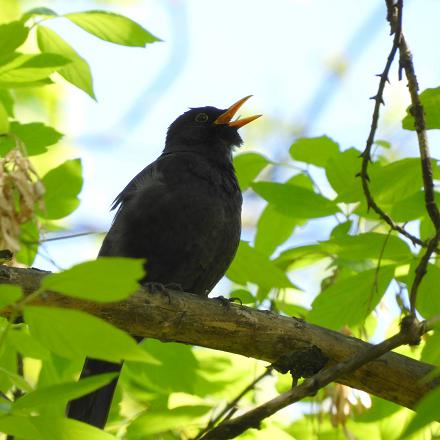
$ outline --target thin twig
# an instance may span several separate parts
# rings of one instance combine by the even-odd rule
[[[256,378],[237,395],[232,401],[228,403],[222,411],[214,418],[210,420],[205,428],[199,432],[199,434],[193,439],[196,440],[202,438],[204,434],[213,429],[224,416],[226,421],[231,417],[236,410],[236,406],[239,401],[250,391],[265,377],[272,373],[272,369],[270,366],[266,371]]]
[[[417,343],[418,339],[426,330],[424,323],[420,323],[411,317],[407,317],[402,322],[400,332],[388,339],[368,349],[346,361],[337,364],[332,367],[322,370],[313,376],[291,390],[240,416],[219,425],[201,438],[204,440],[222,440],[234,438],[250,428],[258,428],[262,420],[272,415],[279,410],[308,396],[312,396],[319,390],[337,378],[354,371],[360,367],[390,351],[401,345]]]
[[[436,231],[435,235],[428,243],[427,248],[416,269],[416,274],[410,290],[410,305],[411,313],[415,314],[416,306],[416,299],[419,286],[427,270],[430,258],[437,248],[440,240],[440,213],[435,201],[435,197],[432,168],[432,160],[430,155],[426,130],[424,111],[420,99],[418,92],[418,83],[410,50],[403,35],[399,43],[400,58],[400,66],[404,70],[408,83],[408,87],[411,99],[411,113],[414,119],[414,126],[417,134],[421,163],[424,191],[425,203],[426,209]]]
[[[361,170],[359,174],[361,178],[362,186],[365,197],[367,201],[367,207],[373,209],[392,229],[397,231],[401,234],[410,239],[413,244],[417,244],[421,246],[426,246],[426,243],[417,237],[411,234],[398,224],[382,209],[378,205],[375,201],[371,192],[369,184],[368,169],[369,162],[371,161],[371,149],[373,145],[377,129],[380,112],[380,106],[384,104],[383,95],[386,83],[389,82],[389,74],[392,63],[399,48],[401,38],[402,0],[401,0],[394,6],[390,0],[386,0],[388,7],[391,3],[393,11],[388,10],[387,18],[390,22],[391,28],[394,35],[393,42],[383,73],[376,75],[380,77],[379,86],[376,95],[371,98],[375,101],[370,131],[367,139],[365,148],[361,155],[362,159]],[[397,10],[396,26],[392,20],[395,6]]]

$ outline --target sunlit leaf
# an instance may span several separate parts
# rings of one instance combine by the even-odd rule
[[[297,219],[306,219],[324,217],[337,213],[339,209],[335,203],[321,195],[302,187],[286,183],[264,182],[257,182],[252,184],[252,188],[256,192],[273,206],[281,213]]]
[[[338,195],[337,200],[339,202],[355,202],[360,200],[364,200],[361,184],[361,179],[357,176],[361,169],[361,164],[360,151],[353,148],[350,148],[333,157],[330,157],[325,166],[327,179],[332,187]]]
[[[402,407],[390,401],[385,400],[375,396],[371,396],[371,407],[366,411],[358,415],[355,415],[355,420],[361,423],[375,423],[393,414],[402,409]]]
[[[81,89],[95,99],[92,76],[88,63],[64,40],[54,31],[46,27],[40,25],[37,29],[37,39],[39,48],[43,52],[48,52],[62,55],[71,60],[71,63],[59,69],[58,73],[62,76],[69,82]]]
[[[425,343],[423,347],[421,359],[425,362],[430,363],[434,365],[440,365],[440,331],[438,330],[433,331],[435,332],[431,332],[425,336]]]
[[[404,432],[400,438],[402,439],[406,438],[412,434],[416,432],[428,424],[439,420],[440,396],[440,388],[437,388],[432,391],[421,399],[421,401],[417,404],[416,409],[416,413],[404,431]]]
[[[60,140],[63,135],[51,127],[47,126],[42,123],[34,123],[22,124],[18,122],[11,122],[11,132],[18,136],[25,145],[26,147],[26,151],[29,156],[41,154],[47,151],[47,147],[56,143]]]
[[[169,409],[159,410],[149,409],[137,416],[130,424],[127,429],[127,440],[139,440],[143,439],[148,435],[157,434],[182,427],[190,423],[195,424],[199,418],[211,410],[211,406],[207,405],[189,405]]]
[[[323,259],[332,256],[319,244],[314,245],[299,246],[289,249],[281,253],[274,261],[276,265],[284,270],[292,270],[297,269],[311,265]]]
[[[27,306],[24,310],[25,321],[29,325],[31,334],[43,345],[61,357],[72,358],[90,357],[119,363],[123,360],[135,360],[141,362],[156,362],[152,357],[138,346],[135,340],[123,331],[96,317],[80,311],[75,310],[43,307]]]
[[[137,23],[127,17],[117,14],[105,11],[88,11],[82,12],[65,14],[64,16],[81,28],[99,38],[112,43],[128,46],[135,46],[142,47],[146,45],[160,40],[153,35]]]
[[[35,220],[34,219],[25,223],[20,226],[20,250],[14,255],[17,261],[18,261],[29,266],[34,262],[38,250],[39,242],[39,229]]]
[[[49,291],[53,291],[74,297],[91,300],[97,302],[119,301],[125,299],[139,289],[138,281],[144,276],[143,260],[138,260],[120,257],[102,257],[95,260],[78,264],[65,271],[51,274],[43,278],[41,287]]]
[[[236,256],[227,272],[227,276],[233,281],[244,286],[249,282],[256,284],[259,286],[271,288],[280,287],[291,287],[293,286],[285,273],[273,264],[268,257],[260,253],[255,249],[250,246],[247,242],[241,241]]]
[[[429,264],[425,276],[424,276],[418,289],[416,306],[419,313],[426,319],[430,318],[440,313],[440,296],[436,293],[440,285],[440,269],[437,265]]]
[[[50,74],[55,72],[70,62],[70,60],[60,55],[48,53],[32,55],[15,54],[8,63],[0,65],[0,86],[5,87],[19,86],[30,82],[33,83],[40,80],[46,80]]]
[[[30,416],[8,415],[0,418],[0,431],[19,438],[22,440],[75,440],[79,439],[96,440],[117,440],[114,436],[90,425],[72,419],[49,416]]]
[[[369,259],[385,261],[400,262],[402,263],[410,261],[413,257],[408,245],[397,236],[393,235],[370,232],[356,235],[341,235],[337,237],[332,237],[330,240],[320,243],[320,248],[325,252],[333,255],[340,260],[352,261]]]
[[[144,390],[154,391],[154,393],[166,396],[173,392],[180,392],[190,394],[194,393],[197,377],[198,363],[190,346],[176,343],[163,343],[159,341],[151,339],[146,339],[141,344],[141,348],[160,362],[160,368],[156,365],[144,363],[130,362],[126,365],[125,371],[131,382],[133,382]],[[179,374],[176,374],[176,365],[179,369]]]
[[[11,371],[4,367],[0,366],[0,374],[1,374],[7,377],[11,382],[13,384],[21,390],[28,392],[32,391],[33,388],[31,386],[22,376]]]
[[[7,111],[4,106],[2,102],[0,100],[0,135],[8,133],[10,129],[10,125]]]
[[[320,325],[329,328],[337,330],[341,328],[345,325],[349,326],[353,326],[361,323],[376,306],[382,297],[393,277],[395,268],[394,266],[382,266],[379,270],[375,269],[370,270],[339,280],[318,295],[312,304],[312,308],[307,317],[308,322]]]
[[[24,356],[36,359],[50,359],[50,352],[31,335],[23,330],[14,329],[9,332],[7,336],[8,343],[16,350]]]
[[[234,156],[234,166],[239,184],[242,191],[246,190],[250,186],[252,182],[262,171],[265,167],[271,163],[267,158],[260,154],[253,152],[248,152]]]
[[[16,49],[24,43],[29,33],[29,28],[24,26],[23,22],[17,21],[6,23],[0,25],[0,57],[13,53]]]
[[[22,22],[26,22],[27,20],[33,16],[51,17],[55,17],[59,15],[53,10],[46,7],[36,7],[24,13],[21,20]]]
[[[10,91],[6,89],[0,89],[0,101],[3,105],[6,112],[9,117],[13,117],[14,115],[14,99]]]
[[[425,125],[426,129],[440,129],[440,87],[437,88],[430,88],[423,91],[419,96],[423,107],[425,119]],[[411,113],[411,106],[407,108],[407,113],[405,117],[402,122],[402,128],[409,130],[415,130],[414,122],[414,118]]]
[[[292,234],[296,226],[303,225],[307,219],[299,219],[284,214],[280,212],[273,205],[268,204],[263,211],[258,219],[257,228],[255,239],[255,248],[259,251],[267,255],[271,255],[277,247],[286,241]],[[289,179],[286,183],[299,186],[308,189],[313,190],[313,185],[308,176],[304,174],[298,174]]]
[[[0,284],[0,309],[17,301],[22,297],[22,290],[20,286],[14,285],[4,284]]]
[[[44,196],[45,208],[43,215],[49,219],[58,219],[66,216],[72,212],[78,207],[79,203],[78,195],[82,187],[82,169],[80,159],[75,159],[66,161],[59,166],[50,170],[42,179],[42,182],[46,191]]]
[[[333,158],[339,153],[339,145],[327,136],[320,136],[322,137],[308,138],[300,138],[293,143],[290,148],[290,155],[295,160],[318,166],[319,167],[325,167],[329,159]]]
[[[50,405],[55,405],[59,403],[63,403],[90,393],[102,387],[117,377],[117,373],[109,373],[105,374],[100,374],[85,378],[75,382],[64,383],[37,389],[17,399],[12,406],[12,411],[23,410],[33,410]]]

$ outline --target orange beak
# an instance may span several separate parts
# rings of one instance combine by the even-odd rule
[[[214,122],[216,124],[223,124],[227,125],[231,127],[235,127],[240,128],[258,118],[263,115],[256,115],[240,119],[240,118],[235,119],[237,120],[232,121],[232,119],[241,107],[252,95],[250,95],[241,99],[228,108],[225,112],[218,117]]]

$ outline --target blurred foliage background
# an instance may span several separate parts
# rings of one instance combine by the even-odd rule
[[[407,289],[419,250],[389,231],[366,207],[356,174],[370,126],[373,96],[391,44],[384,2],[305,0],[203,2],[199,0],[63,1],[6,1],[2,7],[0,24],[18,20],[24,12],[37,7],[49,8],[60,15],[95,9],[117,12],[134,20],[150,32],[138,30],[127,40],[112,45],[86,32],[71,19],[53,16],[43,8],[28,18],[29,36],[20,51],[26,53],[58,53],[58,58],[33,60],[26,68],[41,70],[21,73],[43,81],[50,76],[55,83],[44,87],[14,86],[0,69],[1,90],[12,88],[12,94],[1,91],[5,127],[13,136],[1,138],[0,151],[16,172],[8,182],[21,188],[20,210],[1,214],[19,224],[15,237],[10,226],[3,224],[3,246],[15,250],[17,262],[54,271],[94,258],[112,218],[109,207],[115,196],[135,174],[161,153],[168,124],[189,107],[208,105],[225,108],[244,95],[254,94],[245,111],[265,114],[263,119],[243,130],[244,146],[237,154],[235,164],[245,197],[243,242],[233,265],[214,293],[240,297],[245,304],[303,317],[309,321],[374,342],[395,331],[399,316],[408,308]],[[162,363],[160,369],[145,361],[127,361],[106,431],[121,438],[192,438],[246,386],[265,371],[262,362],[225,353],[150,340],[141,346]],[[411,411],[336,384],[321,391],[316,397],[286,409],[265,422],[262,430],[245,433],[241,438],[399,438]],[[398,82],[394,66],[385,94],[371,174],[372,188],[377,201],[413,233],[426,239],[432,232],[423,205],[415,132],[401,129],[409,102],[405,80]],[[51,328],[43,328],[44,314],[30,311],[25,321],[39,331],[29,333],[23,324],[10,332],[1,358],[0,385],[5,394],[21,390],[26,392],[74,380],[81,366],[82,357],[65,355],[60,342],[44,346]],[[440,5],[436,0],[406,1],[404,13],[404,31],[415,56],[415,64],[421,89],[437,87],[440,78],[437,15]],[[290,388],[290,378],[275,374],[264,378],[239,403],[242,410]],[[54,437],[83,428],[63,422],[63,406],[70,396],[64,388],[59,402],[43,409],[37,404],[39,436],[48,429],[43,416],[59,419]],[[418,309],[424,318],[440,312],[431,295],[440,274],[435,260],[420,291]],[[436,333],[421,347],[399,349],[404,354],[436,364],[440,363]],[[22,141],[30,158],[6,155]],[[428,426],[412,438],[429,438],[439,427]],[[433,158],[438,157],[438,133],[430,131]],[[24,355],[24,367],[17,366],[16,351]],[[434,91],[434,128],[438,126],[435,111],[438,93]],[[61,36],[76,52],[62,45],[55,35]],[[16,434],[29,439],[29,430]],[[435,161],[434,176],[440,175]],[[76,325],[91,325],[79,320]]]

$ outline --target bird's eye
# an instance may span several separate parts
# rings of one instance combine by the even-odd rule
[[[207,122],[209,118],[207,114],[205,113],[200,113],[196,115],[195,120],[197,122]]]

